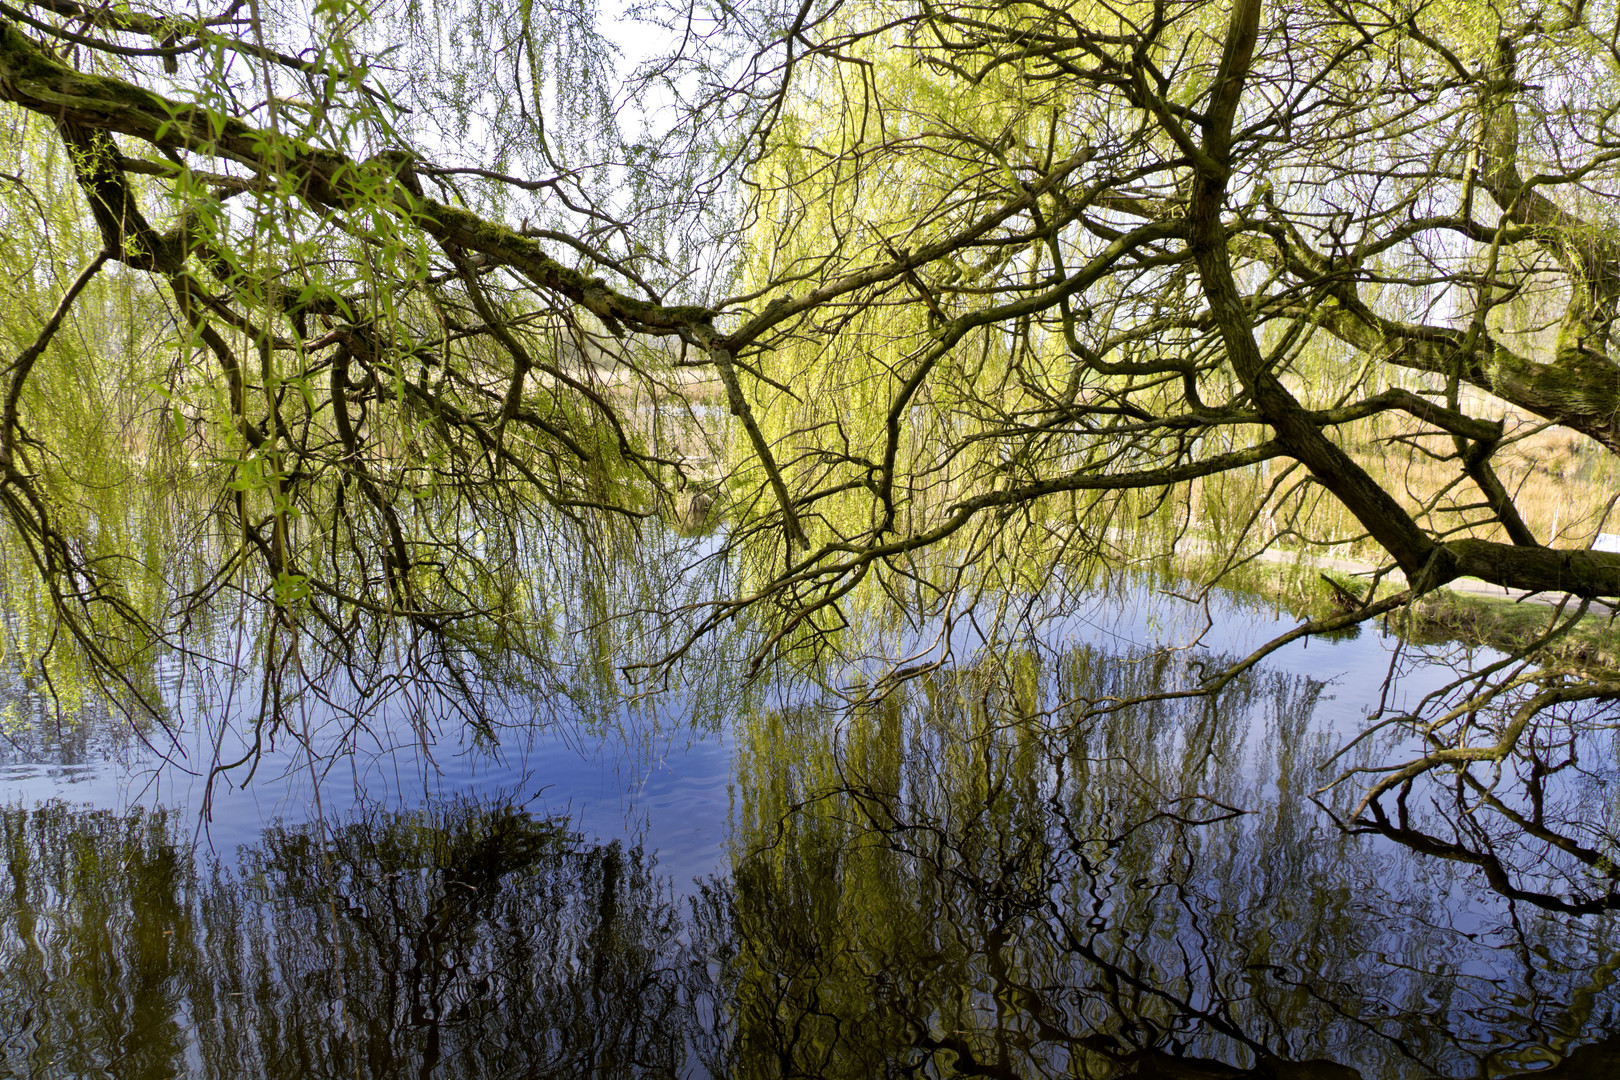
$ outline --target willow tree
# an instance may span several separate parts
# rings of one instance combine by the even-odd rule
[[[759,471],[777,492],[785,566],[716,620],[768,596],[788,598],[780,635],[843,624],[852,590],[867,578],[955,612],[964,587],[1003,597],[1052,572],[1052,591],[1086,565],[1111,564],[1178,541],[1210,553],[1209,581],[1271,549],[1307,553],[1345,545],[1377,567],[1335,614],[1311,621],[1185,691],[1211,694],[1280,643],[1402,612],[1417,598],[1462,576],[1561,600],[1529,645],[1460,678],[1407,713],[1387,716],[1423,749],[1376,772],[1355,816],[1365,827],[1484,868],[1497,888],[1550,907],[1613,904],[1540,893],[1500,840],[1497,824],[1570,857],[1608,881],[1613,836],[1547,810],[1550,776],[1579,762],[1571,732],[1599,722],[1620,688],[1612,662],[1546,651],[1620,587],[1620,556],[1592,548],[1612,520],[1620,393],[1614,322],[1620,291],[1613,11],[1578,4],[1251,4],[899,4],[798,9],[726,92],[771,102],[749,137],[750,246],[745,271],[753,305],[730,338],[732,355],[761,371],[753,399],[776,443],[751,436]],[[1547,496],[1555,475],[1539,460],[1557,430],[1597,482]],[[1407,814],[1415,788],[1459,809],[1457,832],[1435,837]]]
[[[262,5],[187,14],[53,3],[0,12],[7,122],[8,350],[0,460],[9,568],[33,563],[52,618],[22,643],[60,657],[74,638],[96,674],[162,719],[149,671],[167,647],[221,646],[198,628],[236,618],[262,658],[268,684],[261,713],[275,724],[300,687],[372,701],[405,678],[438,680],[452,699],[474,702],[491,686],[546,677],[533,663],[551,650],[563,619],[592,620],[592,596],[546,597],[533,552],[551,549],[551,571],[588,579],[580,564],[610,548],[682,473],[641,430],[634,393],[659,387],[645,360],[662,354],[626,340],[626,330],[668,334],[708,319],[702,310],[663,306],[651,255],[614,219],[601,176],[619,151],[598,59],[607,53],[585,10],[422,9],[385,30],[363,5],[334,4],[291,16]],[[465,78],[475,55],[509,58],[494,79]],[[383,59],[438,75],[412,85]],[[639,297],[606,286],[597,266],[629,282]],[[145,549],[128,541],[142,532],[168,541]],[[458,151],[480,130],[482,157]],[[637,215],[650,223],[660,211],[642,198]]]
[[[1426,751],[1375,782],[1363,812],[1395,832],[1380,798],[1440,769],[1510,763],[1545,771],[1526,731],[1620,690],[1611,670],[1535,659],[1592,604],[1620,596],[1620,554],[1591,549],[1613,503],[1554,526],[1529,507],[1540,480],[1507,466],[1551,424],[1610,477],[1620,445],[1620,238],[1611,222],[1617,169],[1615,12],[1606,6],[1497,3],[930,3],[679,5],[665,13],[673,44],[618,96],[588,7],[411,5],[395,23],[358,4],[279,12],[261,4],[179,14],[44,0],[0,11],[0,92],[15,130],[55,141],[38,177],[71,176],[89,240],[58,276],[56,313],[19,318],[0,436],[0,492],[65,624],[93,651],[112,621],[138,650],[202,596],[255,570],[269,629],[296,623],[343,661],[380,657],[385,646],[351,630],[365,613],[404,623],[432,673],[536,643],[524,559],[539,522],[567,522],[559,550],[599,550],[688,484],[687,462],[633,388],[677,402],[691,396],[687,370],[708,374],[729,411],[731,550],[752,568],[736,594],[699,607],[688,640],[758,617],[758,660],[843,625],[863,591],[907,592],[948,615],[969,595],[1002,599],[1052,573],[1183,540],[1215,554],[1213,577],[1271,547],[1349,542],[1381,568],[1366,587],[1267,647],[1390,614],[1459,577],[1573,599],[1520,656],[1469,674],[1417,710]],[[161,611],[130,601],[117,564],[67,519],[48,407],[29,396],[97,277],[137,282],[165,311],[166,393],[193,403],[169,441],[212,463],[234,533],[214,570]],[[1603,840],[1531,822],[1601,871]],[[652,118],[628,136],[611,119],[632,100]],[[1260,654],[1184,689],[1216,693]]]

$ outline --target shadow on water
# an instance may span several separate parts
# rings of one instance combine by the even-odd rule
[[[359,807],[345,819],[272,826],[228,861],[196,855],[182,813],[77,809],[60,802],[4,810],[8,890],[0,926],[0,1072],[17,1076],[512,1077],[527,1076],[1372,1078],[1377,1077],[1612,1077],[1620,1067],[1620,956],[1611,915],[1576,917],[1504,897],[1468,867],[1374,835],[1332,829],[1328,813],[1344,814],[1317,767],[1333,747],[1321,713],[1325,685],[1308,674],[1255,670],[1213,701],[1170,699],[1101,718],[1082,704],[1175,683],[1187,661],[1171,654],[1080,646],[935,672],[854,713],[804,701],[736,718],[730,841],[717,870],[687,889],[635,838],[590,841],[566,815],[542,816],[492,794],[416,809]],[[1562,792],[1561,813],[1608,816],[1613,796],[1593,784]]]

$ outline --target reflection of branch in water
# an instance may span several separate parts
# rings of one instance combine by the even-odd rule
[[[1395,800],[1396,817],[1392,822],[1381,798],[1375,798],[1367,807],[1371,817],[1359,817],[1353,831],[1376,833],[1427,856],[1441,858],[1478,867],[1493,890],[1510,899],[1526,902],[1550,911],[1586,916],[1620,908],[1620,875],[1610,857],[1576,843],[1568,837],[1530,822],[1506,807],[1467,773],[1460,773],[1457,784],[1460,815],[1452,820],[1454,835],[1449,841],[1435,834],[1437,826],[1416,827],[1408,804],[1412,788],[1410,782],[1402,785]],[[1481,804],[1502,813],[1528,835],[1545,842],[1599,871],[1607,879],[1605,891],[1596,895],[1572,891],[1566,898],[1550,891],[1523,887],[1495,848],[1488,833],[1471,816],[1461,791],[1466,787],[1481,795]]]
[[[1534,672],[1475,693],[1448,713],[1449,729],[1433,723],[1425,732],[1431,750],[1404,765],[1358,770],[1383,773],[1346,817],[1346,827],[1379,834],[1421,853],[1479,867],[1490,887],[1506,897],[1555,911],[1581,915],[1620,909],[1620,837],[1615,833],[1614,807],[1600,797],[1605,778],[1582,765],[1582,758],[1606,753],[1598,738],[1615,728],[1616,718],[1599,699],[1605,685],[1563,683],[1555,673]]]
[[[1620,908],[1620,840],[1613,825],[1613,806],[1593,804],[1593,794],[1607,779],[1581,766],[1581,757],[1606,753],[1597,740],[1620,721],[1610,702],[1620,695],[1620,675],[1594,668],[1566,646],[1589,607],[1583,600],[1569,613],[1558,603],[1527,642],[1492,662],[1480,664],[1471,657],[1457,665],[1462,674],[1427,694],[1409,712],[1387,713],[1389,683],[1378,710],[1328,763],[1357,750],[1367,759],[1344,769],[1320,794],[1361,777],[1370,777],[1354,808],[1334,817],[1341,827],[1378,834],[1423,854],[1478,867],[1491,888],[1510,899],[1569,914],[1590,914]],[[1374,736],[1408,741],[1393,748],[1393,764],[1372,750]],[[1413,810],[1413,792],[1420,792],[1422,811]]]
[[[1604,1044],[1567,1052],[1607,1007],[1613,1007],[1608,979],[1581,981],[1600,954],[1602,929],[1551,918],[1523,923],[1531,936],[1488,929],[1502,914],[1487,901],[1466,899],[1465,881],[1399,858],[1400,851],[1335,829],[1311,810],[1311,774],[1323,745],[1309,724],[1319,686],[1308,681],[1256,673],[1230,687],[1220,703],[1163,700],[1114,713],[1106,723],[1086,715],[1086,701],[1127,697],[1166,676],[1155,665],[1075,649],[1038,673],[1018,655],[922,680],[837,724],[800,707],[764,718],[745,739],[739,766],[735,891],[707,891],[699,904],[699,943],[711,955],[725,956],[710,993],[731,1003],[729,1036],[717,1066],[729,1075],[1344,1078],[1516,1073],[1532,1062],[1568,1058],[1558,1076],[1583,1076],[1581,1060],[1601,1060]],[[1579,1015],[1567,1003],[1585,994],[1612,1004]]]

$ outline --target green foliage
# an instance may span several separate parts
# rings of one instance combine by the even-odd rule
[[[1258,559],[1355,555],[1425,591],[1461,575],[1598,597],[1620,592],[1620,561],[1569,549],[1603,525],[1609,467],[1594,467],[1573,517],[1537,500],[1541,419],[1610,450],[1620,445],[1613,354],[1620,246],[1604,216],[1614,185],[1609,8],[1538,13],[1495,2],[1453,28],[1460,6],[1276,5],[1015,3],[674,5],[659,12],[670,47],[619,87],[593,3],[260,4],[245,24],[118,7],[79,25],[49,5],[0,22],[0,87],[17,140],[3,208],[18,276],[6,331],[16,356],[3,424],[8,521],[42,576],[51,622],[105,674],[139,669],[183,641],[207,607],[238,597],[283,701],[358,658],[381,679],[393,633],[430,683],[470,686],[517,654],[522,683],[608,697],[623,677],[675,680],[708,641],[747,644],[749,677],[783,660],[814,674],[909,664],[873,654],[884,631],[982,615],[999,641],[1030,606],[1062,607],[1139,574],[1196,574],[1206,590]],[[682,568],[663,565],[616,592],[609,567],[674,554],[724,581],[724,596],[667,587]],[[541,536],[577,574],[572,608],[533,580]],[[698,537],[680,508],[695,493],[716,497],[725,525]],[[1308,628],[1337,633],[1388,608],[1382,599]],[[1535,89],[1543,77],[1572,88],[1567,108]],[[569,634],[583,635],[569,666],[551,655]]]

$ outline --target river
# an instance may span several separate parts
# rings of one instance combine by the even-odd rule
[[[610,693],[611,675],[493,689],[475,724],[438,688],[403,681],[385,693],[295,694],[270,729],[255,728],[263,675],[218,660],[265,630],[245,618],[216,628],[210,662],[169,658],[157,675],[173,708],[167,727],[133,720],[89,693],[66,715],[13,663],[0,754],[7,878],[0,914],[0,1075],[24,1077],[1057,1076],[1225,1077],[1618,1076],[1617,928],[1612,915],[1563,913],[1526,895],[1568,896],[1583,873],[1436,783],[1414,788],[1407,841],[1346,827],[1362,787],[1342,770],[1401,758],[1409,735],[1374,735],[1342,754],[1381,703],[1394,712],[1490,655],[1406,644],[1379,629],[1282,648],[1212,700],[1167,696],[1114,712],[1098,705],[1184,686],[1220,656],[1241,656],[1294,620],[1240,595],[1190,605],[1146,578],[1034,621],[1039,633],[1015,642],[962,621],[948,631],[950,661],[854,705],[825,688],[859,682],[861,672],[676,684],[629,699]],[[1568,746],[1546,748],[1536,809],[1613,838],[1615,743],[1603,715],[1571,713]],[[1497,854],[1521,895],[1506,895],[1464,851]],[[256,763],[219,773],[258,742]]]

